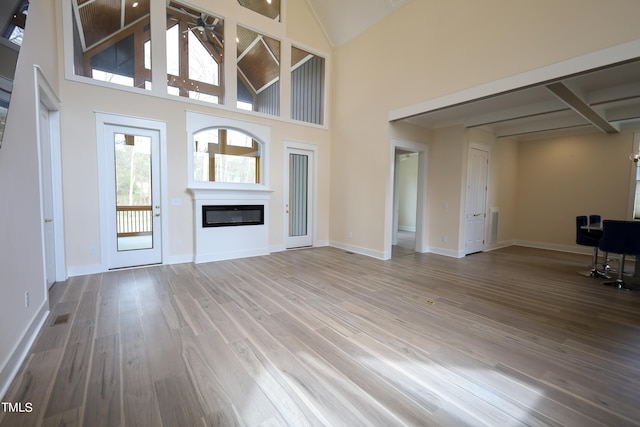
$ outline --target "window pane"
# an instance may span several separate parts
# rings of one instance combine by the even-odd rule
[[[239,4],[244,7],[269,18],[276,21],[280,21],[280,0],[264,0],[259,1],[251,0],[238,0]]]
[[[233,130],[227,130],[227,144],[230,145],[242,147],[253,147],[253,139],[248,135],[242,132],[237,131]]]
[[[207,129],[194,134],[194,181],[211,181],[227,183],[260,183],[260,178],[259,174],[261,153],[261,145],[249,135],[242,132],[230,129]]]
[[[298,48],[292,47],[291,98],[291,119],[298,120],[318,124],[323,124],[324,102],[324,90],[325,62],[324,58],[314,55]]]
[[[145,88],[145,81],[151,81],[150,44],[150,0],[140,0],[136,2],[82,2],[72,1],[74,30],[74,74],[128,86]]]
[[[169,93],[174,94],[175,88],[179,88],[177,95],[190,98],[218,104],[224,102],[224,91],[222,79],[224,42],[224,21],[220,18],[201,10],[186,6],[177,2],[170,2],[167,8],[167,43],[168,79]]]
[[[238,42],[237,60],[238,68],[238,109],[251,105],[251,110],[273,115],[279,115],[280,74],[280,42],[274,39],[241,26],[237,26]]]
[[[189,78],[196,81],[218,85],[218,65],[210,53],[206,49],[198,37],[194,35],[193,31],[188,31],[189,57]]]
[[[256,157],[243,157],[232,155],[215,154],[215,178],[216,182],[237,183],[256,183],[255,171],[256,171]]]

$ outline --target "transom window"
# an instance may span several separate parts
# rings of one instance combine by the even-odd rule
[[[248,134],[237,130],[225,128],[212,128],[196,132],[193,137],[194,151],[194,181],[205,182],[235,183],[254,184],[260,183],[260,172],[261,144]]]

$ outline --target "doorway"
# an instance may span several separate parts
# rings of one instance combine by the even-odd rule
[[[396,165],[394,203],[395,207],[394,230],[392,256],[400,256],[410,254],[415,252],[415,243],[417,208],[417,197],[419,154],[416,152],[401,150],[396,150],[395,161]]]
[[[428,252],[427,223],[427,180],[428,146],[410,141],[393,139],[391,145],[391,166],[390,187],[391,191],[388,195],[387,213],[390,220],[386,228],[384,259],[410,254],[416,252],[423,253]]]
[[[67,279],[66,265],[64,247],[64,228],[62,198],[62,188],[60,142],[60,127],[59,100],[40,69],[36,67],[35,72],[35,79],[37,87],[36,95],[37,117],[37,134],[40,175],[41,209],[42,223],[42,244],[45,284],[47,290],[56,282],[60,282]]]
[[[101,157],[98,162],[101,167],[100,196],[102,261],[105,270],[156,264],[162,264],[166,245],[163,231],[166,227],[163,211],[163,190],[166,179],[163,172],[166,168],[161,161],[165,156],[163,152],[165,129],[164,123],[132,118],[98,114],[98,132]]]
[[[476,144],[470,144],[469,149],[467,171],[467,188],[465,210],[465,255],[484,251],[486,225],[486,214],[489,164],[489,152],[487,148]]]
[[[285,201],[284,217],[285,227],[285,248],[290,249],[313,246],[314,227],[315,185],[316,148],[299,144],[287,143],[285,147],[285,193],[288,197]]]

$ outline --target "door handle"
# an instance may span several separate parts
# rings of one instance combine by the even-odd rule
[[[53,219],[51,218],[45,218],[44,221],[45,223],[49,223],[53,222]]]
[[[155,215],[156,217],[160,217],[160,213],[156,213]]]

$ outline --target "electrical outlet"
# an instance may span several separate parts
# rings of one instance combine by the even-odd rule
[[[26,291],[24,297],[25,308],[28,308],[30,304],[30,296],[29,291]]]

